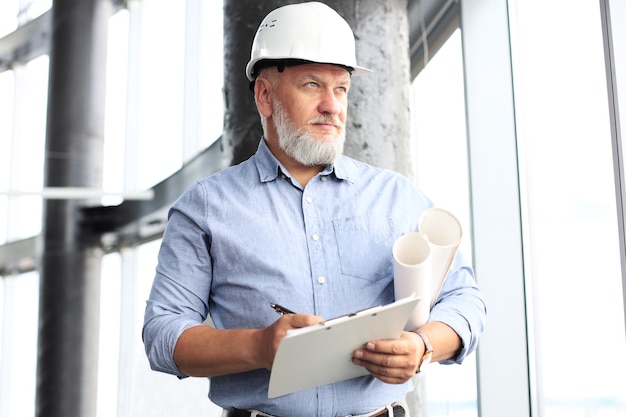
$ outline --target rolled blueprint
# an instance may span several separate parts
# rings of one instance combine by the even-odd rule
[[[431,260],[432,266],[431,270],[432,278],[431,284],[430,309],[434,305],[439,295],[444,283],[449,269],[453,261],[462,238],[462,229],[460,224],[456,217],[449,212],[439,208],[432,208],[425,211],[420,217],[418,224],[419,231],[427,236],[431,253]]]
[[[396,300],[415,294],[416,297],[421,298],[411,315],[404,329],[411,330],[420,327],[428,321],[430,311],[431,283],[431,249],[427,238],[423,233],[412,232],[403,235],[396,240],[392,248],[393,258],[394,288]]]

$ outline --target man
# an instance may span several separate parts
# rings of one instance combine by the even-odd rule
[[[411,388],[410,378],[418,371],[425,356],[446,363],[460,363],[475,348],[484,323],[485,309],[470,266],[458,255],[428,323],[417,332],[403,332],[398,340],[372,341],[354,352],[352,362],[367,369],[370,375],[268,399],[267,392],[270,372],[279,342],[288,330],[316,324],[325,319],[394,301],[391,246],[404,233],[416,230],[418,216],[433,204],[403,176],[373,167],[342,156],[351,76],[369,72],[356,64],[353,32],[345,20],[327,6],[315,2],[280,7],[269,14],[258,28],[247,69],[264,132],[256,154],[246,161],[201,180],[179,198],[170,211],[152,291],[147,304],[143,335],[152,368],[179,376],[211,377],[209,398],[224,408],[226,416],[378,416],[405,415],[398,403]],[[269,303],[277,303],[303,314],[276,315]],[[210,315],[215,327],[202,324]]]

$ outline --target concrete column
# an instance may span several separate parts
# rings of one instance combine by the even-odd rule
[[[345,154],[354,158],[380,167],[394,170],[409,176],[413,171],[410,153],[410,116],[409,105],[410,83],[410,73],[407,0],[391,0],[383,2],[376,0],[337,0],[329,3],[349,22],[355,33],[358,63],[375,71],[365,76],[353,77],[349,100],[347,135]]]
[[[254,0],[224,0],[224,130],[221,142],[222,152],[222,162],[224,166],[233,165],[250,157],[255,151],[262,133],[261,123],[245,73],[245,67],[250,57],[250,52],[253,39],[259,24],[268,12],[287,3],[283,1],[273,0],[262,1]]]
[[[40,307],[36,409],[36,416],[57,417],[90,417],[96,415],[101,252],[97,236],[82,231],[80,225],[79,208],[87,202],[74,200],[47,200],[44,207],[43,244],[41,259]],[[53,4],[46,145],[45,186],[102,187],[104,108],[107,26],[111,11],[110,0],[55,0]]]

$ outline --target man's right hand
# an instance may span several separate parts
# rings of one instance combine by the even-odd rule
[[[258,345],[261,349],[260,353],[262,365],[265,369],[271,370],[276,353],[281,340],[286,336],[288,331],[291,330],[318,324],[324,321],[322,317],[306,314],[284,314],[271,325],[265,328],[260,330]]]
[[[209,377],[249,371],[262,368],[271,369],[277,349],[282,338],[286,336],[288,330],[319,324],[324,320],[320,317],[306,314],[285,314],[269,326],[259,329],[218,329],[205,325],[198,325],[187,329],[179,336],[174,352],[174,360],[180,371],[186,375],[198,377]]]

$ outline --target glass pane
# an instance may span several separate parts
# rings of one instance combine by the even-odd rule
[[[21,0],[20,4],[19,19],[21,25],[38,17],[50,9],[52,5],[52,0]]]
[[[223,83],[224,79],[223,70],[223,2],[206,2],[202,3],[203,17],[202,49],[201,76],[201,84],[203,88],[201,99],[200,117],[203,124],[200,147],[206,148],[222,135],[224,122]]]
[[[1,277],[0,282],[2,301],[2,315],[0,339],[0,416],[30,417],[35,415],[36,374],[37,352],[39,274],[35,272],[11,277]]]
[[[471,248],[469,220],[469,200],[467,155],[461,33],[457,30],[432,59],[413,82],[411,108],[418,183],[421,189],[434,201],[435,205],[450,211],[459,219],[465,231],[461,249],[467,258],[471,260]],[[425,417],[451,416],[477,416],[477,395],[475,357],[472,353],[461,366],[433,365],[422,377],[424,392]]]
[[[441,48],[413,82],[411,104],[413,144],[416,157],[416,172],[417,182],[424,193],[439,207],[450,210],[461,222],[466,236],[462,243],[462,249],[467,258],[471,259],[471,251],[469,235],[469,188],[465,112],[461,33],[458,29]]]
[[[120,311],[121,277],[121,261],[119,253],[113,253],[103,257],[101,274],[100,317],[98,378],[97,409],[97,417],[117,416],[117,404],[119,370],[120,324],[121,316]]]
[[[47,114],[48,56],[44,55],[28,63],[25,67],[15,71],[16,82],[14,109],[14,128],[12,140],[9,185],[9,190],[19,192],[31,192],[41,190],[43,183],[43,175],[46,122]],[[11,198],[9,202],[8,217],[11,221],[8,227],[8,234],[12,240],[38,235],[41,231],[42,217],[42,201],[40,196],[24,196]]]
[[[50,9],[52,4],[52,0],[2,0],[0,3],[0,38],[12,32],[20,25],[20,26],[38,17]]]
[[[0,193],[9,191],[9,183],[11,163],[11,155],[13,131],[13,117],[15,84],[13,71],[0,72]],[[7,231],[8,223],[7,219],[8,199],[6,195],[0,195],[0,235],[0,244],[7,242]]]
[[[512,0],[512,43],[521,176],[524,188],[526,275],[533,289],[533,327],[536,344],[538,402],[542,416],[626,416],[626,400],[622,375],[626,372],[622,286],[617,229],[617,220],[600,13],[598,2],[570,1]]]
[[[129,15],[128,11],[123,10],[113,15],[109,20],[108,37],[106,95],[104,145],[103,182],[103,189],[110,192],[124,192],[124,179],[126,131],[128,64],[128,37]],[[101,202],[106,205],[112,205],[121,203],[120,199],[108,197]]]
[[[4,0],[0,2],[0,38],[3,37],[13,31],[17,28],[17,19],[19,8],[19,0]]]
[[[183,1],[174,3],[167,0],[142,1],[140,64],[139,93],[138,135],[138,154],[126,156],[137,159],[136,184],[139,189],[148,188],[162,180],[180,168],[182,161],[184,60],[185,44],[185,9]]]

